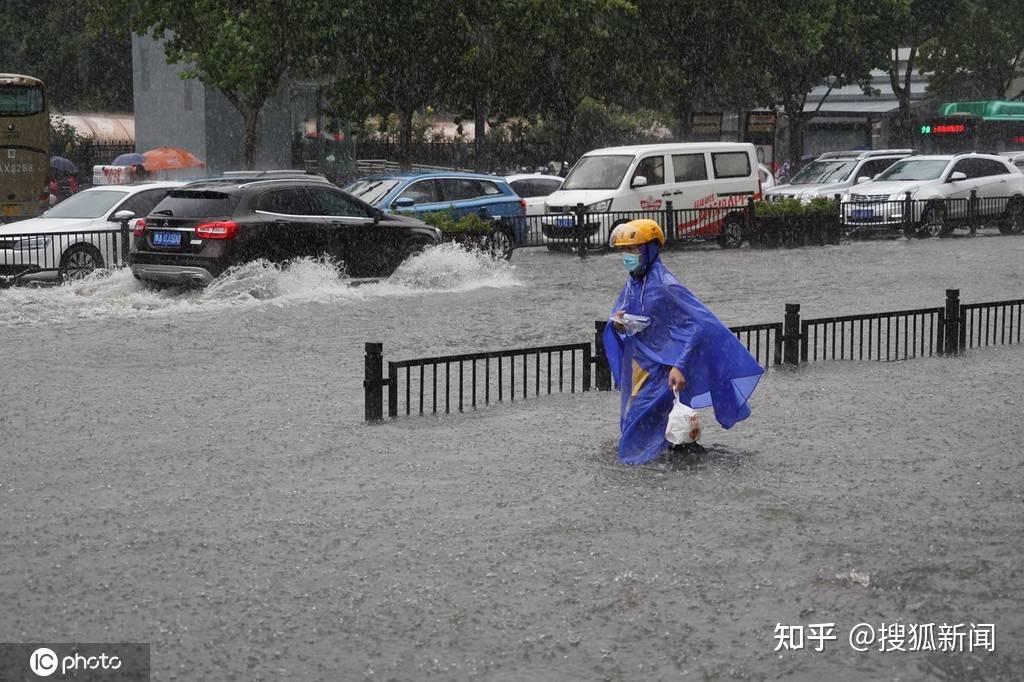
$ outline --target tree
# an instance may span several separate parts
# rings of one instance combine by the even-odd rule
[[[936,3],[930,0],[892,0],[880,6],[881,23],[886,37],[888,55],[884,63],[892,91],[897,98],[898,108],[893,134],[897,144],[911,146],[914,142],[914,116],[911,107],[911,86],[914,70],[920,68],[922,46],[958,21],[955,12],[951,12],[948,4]]]
[[[51,111],[131,111],[132,105],[131,41],[128,32],[86,31],[87,8],[81,3],[61,3],[41,4],[24,0],[9,0],[7,8],[0,15],[0,62],[4,71],[21,73],[39,78],[46,84]]]
[[[333,14],[323,15],[322,20],[334,22],[339,35],[331,52],[331,76],[325,86],[329,107],[357,118],[373,113],[385,115],[395,111],[399,115],[401,157],[404,162],[410,161],[414,113],[418,110],[442,100],[455,84],[458,64],[468,45],[466,18],[459,4],[445,0],[351,0],[343,17]]]
[[[537,0],[519,0],[518,5],[522,14],[524,40],[518,57],[528,70],[528,92],[524,93],[521,108],[523,112],[549,117],[561,125],[561,145],[558,151],[560,161],[566,158],[580,108],[588,96],[606,102],[619,100],[622,87],[616,65],[624,61],[632,63],[643,56],[628,54],[633,51],[624,38],[630,21],[636,14],[636,6],[625,0],[564,0],[554,3]]]
[[[886,45],[879,21],[878,0],[849,3],[839,0],[787,0],[764,10],[761,17],[764,26],[773,27],[768,40],[757,43],[758,59],[764,71],[757,80],[760,85],[759,99],[765,104],[778,107],[790,128],[788,156],[791,163],[798,164],[802,154],[802,137],[804,124],[816,115],[833,89],[855,82],[868,92],[871,67],[884,62]],[[828,88],[813,111],[805,111],[808,94],[820,84]]]
[[[690,114],[695,111],[712,111],[746,106],[753,98],[755,75],[761,70],[750,59],[758,50],[751,49],[752,43],[764,39],[758,11],[746,2],[731,0],[694,3],[683,12],[678,5],[657,0],[635,0],[638,10],[627,45],[645,58],[635,61],[623,60],[622,64],[633,73],[623,75],[623,80],[632,85],[632,99],[653,108],[671,113],[676,123],[674,132],[678,139],[685,139],[690,133]],[[742,49],[729,50],[727,58],[723,58],[723,45],[743,45]]]
[[[944,99],[1017,99],[1024,96],[1024,90],[1014,93],[1009,92],[1013,81],[1024,74],[1024,13],[1019,3],[991,0],[956,0],[955,6],[944,8],[957,19],[947,24],[938,34],[924,44],[922,67],[933,72],[929,85],[929,91]]]
[[[266,0],[193,0],[187,3],[164,0],[92,0],[93,27],[122,23],[127,30],[161,39],[169,62],[185,65],[184,78],[198,78],[205,85],[219,90],[242,116],[244,123],[244,158],[247,169],[254,166],[259,116],[268,99],[275,94],[286,76],[299,76],[315,68],[318,52],[331,38],[331,24],[322,20],[330,12],[340,12],[324,0],[292,0],[282,3]]]

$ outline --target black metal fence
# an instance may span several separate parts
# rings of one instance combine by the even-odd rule
[[[102,230],[57,232],[53,233],[9,234],[0,235],[0,287],[16,283],[28,275],[48,273],[59,279],[77,279],[98,268],[108,268],[126,266],[131,237],[126,220],[117,227]]]
[[[385,378],[382,343],[366,343],[364,390],[366,422],[381,420],[385,413],[384,387],[388,388],[387,416],[448,413],[498,402],[512,401],[558,392],[611,390],[612,383],[602,341],[606,321],[596,321],[594,342],[485,352],[388,362]],[[787,304],[783,322],[730,327],[734,334],[763,366],[793,365],[824,360],[858,360],[893,361],[940,355],[953,355],[974,347],[1021,343],[1024,299],[961,305],[957,289],[947,289],[945,306],[801,320],[799,304]]]
[[[652,219],[661,226],[669,243],[715,242],[726,248],[737,247],[747,240],[754,248],[794,247],[840,243],[844,237],[854,239],[882,234],[927,237],[947,236],[957,229],[968,229],[973,235],[979,228],[994,227],[1004,234],[1017,235],[1024,233],[1024,197],[979,197],[975,189],[967,197],[943,200],[915,200],[909,194],[898,200],[854,194],[842,201],[837,194],[834,210],[830,213],[797,215],[763,215],[752,196],[742,195],[723,205],[684,209],[676,207],[669,201],[647,210],[596,212],[583,205],[551,207],[555,212],[528,216],[515,237],[517,247],[545,246],[554,250],[571,250],[581,255],[606,248],[611,231],[618,225],[636,219]]]

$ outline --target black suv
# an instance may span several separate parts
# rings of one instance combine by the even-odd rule
[[[206,285],[232,266],[261,258],[280,263],[294,258],[328,256],[343,263],[349,277],[383,277],[391,274],[405,258],[441,241],[440,231],[417,219],[384,213],[347,194],[320,176],[288,173],[228,173],[223,177],[196,181],[172,191],[134,228],[129,263],[135,278],[156,283]]]

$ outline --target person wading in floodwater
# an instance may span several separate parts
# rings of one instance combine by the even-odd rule
[[[727,429],[752,414],[748,402],[764,370],[733,333],[664,266],[658,254],[666,239],[661,228],[654,220],[640,219],[617,226],[609,237],[611,246],[621,251],[628,278],[614,305],[611,320],[604,333],[605,352],[616,384],[621,392],[619,462],[631,464],[647,463],[670,447],[664,435],[677,390],[681,401],[694,409],[713,407],[716,420]]]

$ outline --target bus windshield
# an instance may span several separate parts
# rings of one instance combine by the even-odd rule
[[[635,157],[631,155],[603,155],[599,156],[583,156],[572,169],[561,186],[560,190],[587,190],[614,189],[618,188],[630,165]]]
[[[35,86],[13,85],[0,86],[0,116],[14,116],[38,114],[44,112],[44,97],[42,88]]]

